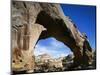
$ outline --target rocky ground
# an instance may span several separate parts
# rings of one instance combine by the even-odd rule
[[[42,73],[55,72],[61,72],[68,71],[72,71],[85,70],[91,70],[96,69],[95,65],[89,65],[91,66],[84,67],[84,68],[80,66],[76,67],[72,69],[70,69],[67,67],[66,66],[61,68],[57,68],[53,67],[49,68],[45,66],[46,67],[41,67],[37,69],[35,69],[33,73]],[[26,71],[22,71],[20,72],[13,72],[13,74],[26,74]],[[69,65],[71,65],[70,63]]]

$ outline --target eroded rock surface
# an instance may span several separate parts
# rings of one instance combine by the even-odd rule
[[[64,44],[70,48],[73,53],[75,57],[74,58],[74,65],[79,66],[77,65],[84,64],[83,61],[83,60],[87,61],[85,62],[88,66],[90,62],[91,64],[92,58],[92,49],[89,44],[89,43],[85,37],[81,34],[74,23],[66,16],[64,14],[59,4],[42,3],[26,2],[17,1],[13,1],[12,4],[12,66],[13,70],[17,71],[18,70],[26,70],[29,72],[33,72],[29,70],[33,70],[35,68],[34,57],[34,48],[38,40],[47,38],[51,36],[55,38],[59,41],[63,42]],[[85,40],[85,44],[84,42]]]

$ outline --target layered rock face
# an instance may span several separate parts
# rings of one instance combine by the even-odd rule
[[[32,71],[35,67],[34,58],[34,50],[35,46],[38,41],[39,40],[47,38],[52,36],[53,37],[57,39],[57,40],[62,42],[67,46],[70,48],[73,53],[75,57],[74,58],[74,64],[77,66],[81,64],[85,64],[83,63],[83,59],[87,65],[92,62],[92,50],[89,44],[89,43],[85,37],[80,33],[75,25],[68,17],[64,15],[63,11],[60,6],[59,4],[40,3],[29,2],[13,1],[12,1],[12,36],[12,69],[15,71],[27,70],[28,72],[32,72],[31,69]]]

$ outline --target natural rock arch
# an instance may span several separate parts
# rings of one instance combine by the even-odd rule
[[[42,39],[48,38],[49,37],[53,37],[57,40],[64,43],[67,47],[68,46],[75,56],[74,61],[74,65],[76,65],[76,66],[80,64],[82,64],[83,60],[84,62],[83,57],[84,59],[83,55],[84,55],[82,51],[83,51],[84,43],[85,39],[86,40],[82,34],[81,36],[79,32],[76,27],[76,25],[75,27],[73,23],[72,22],[73,26],[71,28],[73,29],[72,32],[70,28],[67,28],[66,24],[64,23],[63,19],[59,18],[53,19],[53,17],[52,17],[44,11],[42,11],[38,14],[37,18],[36,23],[38,23],[44,26],[47,30],[48,31],[42,31],[42,32],[37,42]],[[88,47],[87,50],[88,48],[91,53],[92,50],[88,42],[87,43]],[[86,60],[84,60],[88,63],[90,61]],[[79,42],[82,44],[81,46],[79,43]],[[48,21],[45,20],[48,19]]]
[[[34,60],[34,55],[32,51],[34,51],[34,48],[36,44],[40,39],[44,39],[49,37],[51,36],[62,42],[67,46],[70,48],[73,53],[75,57],[74,58],[74,67],[82,64],[87,65],[92,61],[92,49],[89,44],[89,43],[85,37],[79,32],[75,24],[66,16],[64,14],[59,4],[55,4],[41,3],[23,2],[19,1],[13,1],[12,4],[12,69],[16,71],[25,70],[29,70],[29,71],[34,69],[35,65]],[[85,62],[85,63],[82,62],[86,61]]]

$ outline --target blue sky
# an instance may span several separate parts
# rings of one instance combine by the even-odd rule
[[[95,49],[95,42],[96,36],[95,38],[96,32],[95,28],[96,30],[96,24],[95,26],[96,22],[96,7],[94,6],[90,6],[76,5],[68,5],[65,4],[61,5],[65,15],[70,17],[72,20],[74,22],[81,33],[85,32],[88,37],[90,43],[93,49],[94,47]]]
[[[96,21],[96,15],[95,17],[96,13],[96,7],[94,6],[85,6],[75,5],[65,4],[61,4],[61,6],[65,15],[70,17],[70,20],[71,18],[73,22],[74,22],[81,33],[85,32],[88,37],[90,44],[92,47],[93,48],[95,49],[95,42],[96,36],[95,38],[96,32],[95,32],[96,30],[95,29],[96,25],[95,27]],[[35,54],[36,56],[39,55],[46,53],[54,57],[54,58],[58,58],[58,57],[62,56],[62,57],[72,53],[68,47],[67,47],[62,43],[56,40],[55,38],[51,37],[49,38],[48,38],[44,40],[40,40],[36,46]]]
[[[37,55],[35,56],[47,53],[48,54],[54,58],[57,58],[61,56],[61,57],[66,56],[69,54],[73,54],[72,53],[68,47],[63,44],[63,43],[56,40],[55,38],[51,37],[49,38],[48,38],[44,40],[40,40],[36,46],[35,51],[35,53],[33,54]]]

